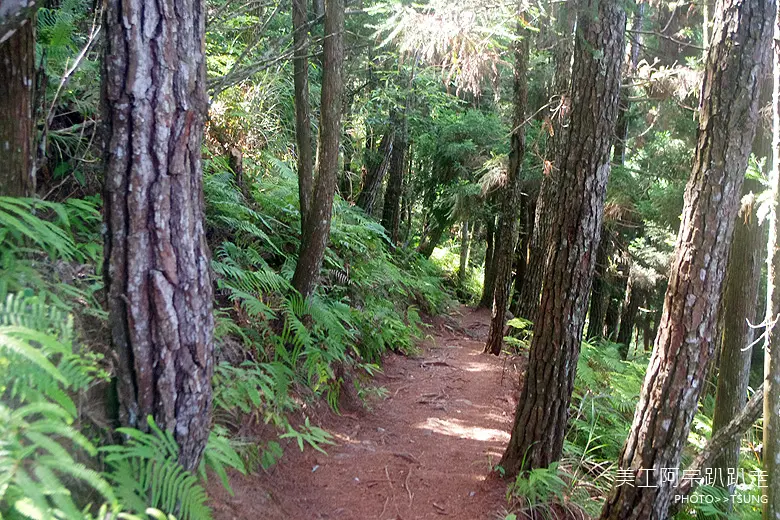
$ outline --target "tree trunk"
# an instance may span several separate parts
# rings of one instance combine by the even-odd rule
[[[392,129],[388,129],[381,140],[379,150],[380,158],[373,158],[369,165],[362,189],[357,200],[357,205],[363,209],[368,215],[372,215],[376,199],[391,161],[391,157],[393,153],[395,133]]]
[[[179,460],[185,469],[196,470],[209,434],[212,402],[211,383],[213,368],[213,303],[209,253],[204,230],[201,148],[207,106],[204,42],[205,11],[202,2],[185,3],[176,7],[137,0],[107,0],[105,16],[106,38],[104,81],[106,138],[105,177],[105,278],[112,343],[118,359],[119,420],[125,425],[147,430],[147,416],[152,416],[161,428],[172,432],[180,448]],[[153,20],[155,31],[141,30]]]
[[[307,25],[308,22],[306,0],[292,0],[293,39],[294,43],[294,57],[293,61],[294,77],[295,125],[298,161],[297,163],[301,233],[306,227],[306,219],[310,209],[313,186],[313,167],[314,163],[312,141],[308,77],[309,64],[308,66],[309,41]]]
[[[620,347],[620,353],[623,360],[627,359],[630,348],[631,340],[639,308],[643,300],[644,292],[637,284],[635,280],[629,277],[623,306],[620,319],[620,325],[616,340]]]
[[[430,216],[430,223],[426,235],[418,246],[417,251],[426,258],[430,258],[434,250],[438,244],[446,229],[450,226],[449,213],[449,209],[442,206],[438,206],[433,209]]]
[[[35,123],[33,117],[33,88],[35,77],[34,63],[35,59],[34,17],[23,21],[0,45],[0,124],[0,195],[21,197],[31,195],[35,190],[35,181],[33,155],[33,132]]]
[[[590,300],[589,322],[586,335],[586,339],[598,338],[603,336],[604,324],[607,306],[607,301],[609,289],[606,282],[606,276],[609,265],[609,241],[604,235],[606,230],[602,229],[602,238],[597,251],[594,277]]]
[[[555,70],[551,96],[557,105],[549,122],[550,127],[546,154],[547,162],[535,206],[534,225],[529,248],[530,253],[525,275],[525,280],[518,297],[517,314],[531,321],[535,321],[542,289],[542,281],[547,258],[551,221],[556,210],[554,203],[559,187],[559,177],[561,165],[556,163],[562,155],[563,137],[571,108],[571,99],[569,93],[571,74],[571,62],[574,40],[572,35],[576,20],[576,11],[570,8],[567,2],[556,6],[557,12],[556,29],[561,34],[554,50]]]
[[[724,294],[723,331],[712,431],[713,436],[723,428],[741,411],[747,400],[752,348],[747,347],[753,343],[754,329],[749,325],[756,322],[759,289],[761,274],[761,236],[760,229],[752,213],[752,204],[742,208],[735,225],[734,237],[728,262],[728,277]],[[713,468],[721,468],[720,475],[727,475],[727,469],[739,467],[740,438],[731,442],[713,464]],[[756,180],[747,180],[743,192],[758,191],[761,186]],[[719,487],[727,487],[728,482],[718,482]]]
[[[468,266],[470,267],[474,265],[473,248],[475,241],[479,239],[479,237],[481,230],[481,220],[476,220],[471,227],[470,232],[470,244],[468,262]]]
[[[338,174],[339,144],[341,132],[341,101],[344,89],[342,73],[344,57],[343,33],[344,29],[344,0],[325,0],[325,34],[329,36],[323,41],[323,77],[321,91],[320,133],[318,155],[318,170],[311,206],[302,235],[298,260],[292,282],[296,290],[305,298],[309,297],[315,288],[329,236],[333,204]]]
[[[528,250],[533,223],[533,207],[529,207],[529,198],[527,194],[521,194],[520,203],[521,207],[520,211],[522,218],[515,254],[514,267],[515,273],[513,283],[513,287],[512,298],[510,302],[510,310],[514,316],[517,314],[517,309],[519,302],[519,296],[526,278],[526,274],[528,258]]]
[[[407,108],[400,117],[399,128],[392,151],[389,168],[389,176],[384,199],[384,205],[382,215],[382,224],[389,235],[393,244],[398,244],[401,212],[400,203],[403,188],[404,172],[406,165],[406,157],[408,146],[407,113],[409,105],[407,100]]]
[[[650,487],[617,486],[607,499],[601,514],[601,520],[658,520],[666,518],[675,486],[659,477],[662,468],[678,468],[714,348],[718,309],[735,219],[739,208],[741,189],[757,121],[759,86],[768,58],[774,2],[763,0],[724,0],[720,6],[705,69],[699,114],[699,128],[692,172],[687,188],[680,230],[656,341],[630,431],[618,467],[635,475],[635,486],[648,480]]]
[[[615,141],[613,149],[613,162],[623,165],[625,163],[626,145],[628,137],[629,123],[628,113],[630,108],[630,103],[631,87],[621,89],[620,109],[615,131]],[[645,1],[639,1],[632,23],[632,31],[630,37],[630,51],[629,60],[627,64],[627,76],[632,76],[637,68],[639,61],[639,53],[642,43],[641,39],[644,17],[645,5]]]
[[[764,520],[776,520],[780,515],[780,351],[778,347],[780,336],[780,289],[777,284],[780,279],[780,242],[778,238],[779,225],[777,207],[780,201],[780,6],[778,6],[774,27],[774,38],[772,104],[772,168],[769,181],[772,198],[770,206],[767,269],[766,321],[768,329],[765,336],[764,377],[764,409],[763,452],[764,468],[767,475],[767,487],[762,490],[767,501],[764,507]]]
[[[484,265],[483,290],[478,307],[481,308],[489,308],[492,304],[495,285],[495,273],[494,269],[496,229],[495,219],[492,215],[486,219],[486,248]]]
[[[521,208],[522,187],[521,168],[525,152],[525,131],[523,125],[526,111],[528,92],[527,74],[529,50],[529,35],[525,30],[523,24],[523,14],[519,13],[514,53],[515,57],[514,76],[513,125],[515,129],[510,135],[510,149],[508,169],[508,180],[504,191],[494,252],[494,264],[495,276],[491,324],[484,352],[499,355],[502,346],[512,279],[512,270],[515,253],[515,246],[518,235],[518,219]]]
[[[514,290],[510,307],[512,314],[516,316],[520,315],[521,298],[523,293],[523,289],[529,279],[530,257],[531,255],[529,250],[534,227],[536,203],[536,198],[531,198],[527,195],[523,194],[521,200],[524,218],[517,248],[517,265],[514,283]]]
[[[692,462],[688,469],[691,475],[698,475],[702,474],[702,469],[712,467],[716,458],[742,437],[745,433],[760,417],[764,400],[763,384],[756,391],[750,399],[733,418],[715,433],[712,436],[705,446]],[[694,489],[700,479],[685,479],[675,491],[676,494],[687,495]]]
[[[507,475],[514,476],[522,469],[542,468],[559,459],[562,452],[588,300],[602,224],[607,181],[609,174],[609,156],[618,107],[626,16],[618,0],[584,0],[580,10],[572,73],[572,100],[570,123],[566,130],[566,145],[558,147],[560,168],[559,185],[552,207],[556,208],[550,231],[549,259],[544,271],[541,300],[530,348],[528,364],[516,412],[510,442],[500,463]]]
[[[6,42],[19,30],[28,25],[39,5],[35,0],[4,0],[0,7],[0,46]],[[9,76],[1,76],[5,79]]]
[[[469,222],[466,220],[462,222],[461,229],[461,237],[459,261],[458,280],[459,284],[462,284],[465,277],[468,266],[468,262],[470,243]]]
[[[611,341],[615,341],[619,332],[620,318],[622,311],[622,306],[627,288],[628,275],[625,276],[618,274],[617,278],[611,281],[607,298],[607,306],[604,325],[604,337]]]

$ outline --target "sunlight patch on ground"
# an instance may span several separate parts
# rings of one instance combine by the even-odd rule
[[[459,366],[464,370],[470,372],[475,372],[494,371],[499,368],[488,363],[472,362],[468,362],[470,363],[465,363]]]
[[[433,417],[429,417],[425,422],[415,424],[414,428],[427,429],[435,433],[480,441],[508,441],[510,437],[508,433],[500,430],[467,425],[462,421],[455,419],[451,419],[447,420]]]

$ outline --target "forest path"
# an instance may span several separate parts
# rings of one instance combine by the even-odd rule
[[[383,372],[375,378],[375,384],[387,388],[387,398],[374,400],[372,409],[351,414],[314,416],[313,421],[334,434],[335,446],[325,446],[327,456],[308,448],[301,454],[293,444],[286,446],[284,459],[266,474],[262,472],[244,477],[236,474],[230,479],[236,495],[230,498],[215,479],[210,479],[209,488],[216,519],[321,519],[378,520],[447,518],[468,520],[504,518],[498,515],[505,504],[505,483],[489,475],[490,467],[498,462],[508,440],[514,409],[517,372],[501,359],[481,353],[489,325],[490,311],[461,308],[450,317],[434,319],[422,352],[416,358],[390,354],[384,359]]]

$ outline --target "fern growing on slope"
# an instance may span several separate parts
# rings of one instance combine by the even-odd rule
[[[116,508],[117,503],[112,488],[100,474],[84,465],[77,457],[95,457],[97,449],[74,425],[77,409],[67,392],[90,383],[92,375],[100,371],[86,359],[75,355],[72,348],[70,320],[65,320],[66,325],[58,324],[51,318],[59,312],[40,305],[33,299],[18,299],[10,295],[0,310],[0,395],[0,513],[10,517],[53,518],[57,517],[78,518],[85,516],[84,504],[79,504],[72,494],[73,486],[89,486],[107,503]],[[38,326],[38,331],[22,324]]]
[[[312,297],[304,301],[290,285],[299,244],[300,217],[297,200],[297,177],[285,162],[263,154],[257,164],[244,163],[246,176],[255,180],[240,190],[222,157],[206,160],[204,185],[208,234],[214,254],[212,265],[217,278],[217,340],[219,361],[214,378],[216,421],[238,430],[244,417],[273,426],[283,436],[320,445],[327,438],[308,428],[293,429],[287,417],[301,406],[288,395],[293,389],[304,390],[303,395],[311,398],[324,397],[337,410],[341,388],[353,383],[345,368],[361,374],[373,374],[382,355],[389,350],[411,352],[423,334],[418,308],[430,313],[442,312],[452,299],[441,287],[441,271],[415,253],[393,248],[381,225],[336,197],[329,246],[326,250],[320,286]],[[279,458],[279,445],[269,441],[262,450],[260,465],[265,467]],[[328,270],[339,273],[338,277],[328,278]]]

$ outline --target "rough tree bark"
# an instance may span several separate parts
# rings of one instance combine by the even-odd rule
[[[332,216],[332,209],[338,175],[339,143],[341,134],[341,101],[344,89],[342,73],[344,57],[344,0],[325,0],[325,35],[323,46],[323,75],[321,95],[320,133],[318,155],[318,170],[310,210],[302,234],[298,260],[292,282],[296,290],[305,298],[311,295],[317,281],[329,235]]]
[[[516,241],[518,237],[518,219],[521,208],[522,185],[521,168],[525,150],[525,130],[523,126],[526,111],[528,92],[527,74],[529,50],[529,35],[524,28],[523,14],[519,12],[514,49],[515,62],[514,69],[513,131],[510,137],[510,150],[506,185],[504,189],[493,255],[494,285],[491,323],[484,352],[500,355],[506,323],[506,313],[509,302]]]
[[[33,155],[33,96],[35,49],[34,17],[26,19],[10,33],[6,40],[0,42],[0,117],[0,195],[21,197],[31,195],[35,189],[35,181]]]
[[[380,158],[373,158],[369,164],[363,186],[357,200],[357,205],[363,209],[369,215],[373,214],[375,202],[380,189],[391,162],[394,147],[395,133],[392,128],[388,128],[381,141],[378,152]]]
[[[571,84],[572,92],[571,114],[564,146],[559,147],[559,186],[552,207],[556,208],[554,221],[549,228],[550,236],[549,260],[544,272],[541,300],[530,348],[528,364],[515,416],[511,439],[500,463],[508,476],[516,475],[520,470],[545,467],[560,458],[568,419],[570,403],[602,221],[607,181],[610,169],[609,156],[618,107],[626,16],[619,0],[583,0],[580,5]]]
[[[659,478],[662,468],[678,468],[714,348],[718,309],[735,219],[739,208],[741,189],[757,121],[759,84],[767,62],[774,4],[772,0],[721,0],[705,68],[699,115],[699,128],[692,172],[686,191],[684,209],[663,310],[653,352],[635,413],[632,427],[620,458],[619,468],[635,474],[634,486],[627,484],[615,487],[606,501],[600,517],[604,520],[665,520],[674,491],[674,484]],[[635,487],[647,480],[655,487]]]
[[[728,261],[728,268],[723,311],[723,329],[712,430],[713,435],[729,424],[745,405],[748,391],[752,348],[747,348],[753,343],[754,331],[750,324],[756,322],[761,271],[761,235],[759,226],[752,213],[752,202],[742,207],[735,226],[734,237]],[[712,467],[720,468],[720,475],[727,475],[727,469],[739,467],[740,438],[735,438],[715,461]],[[758,191],[760,184],[754,180],[749,180],[744,183],[743,193],[747,194]],[[728,482],[717,482],[719,486],[726,487]]]
[[[308,60],[309,46],[307,10],[306,0],[292,0],[292,11],[294,54],[293,64],[294,74],[295,125],[297,152],[297,164],[301,233],[306,227],[306,218],[310,210],[313,187],[313,153],[309,96],[308,77],[309,67]]]
[[[204,44],[205,12],[201,1],[151,3],[140,0],[107,0],[105,15],[106,38],[104,79],[106,140],[105,177],[105,276],[112,343],[118,358],[119,419],[124,425],[147,429],[147,416],[152,415],[159,426],[172,432],[180,448],[179,461],[188,471],[196,469],[209,435],[213,362],[213,304],[209,253],[204,230],[201,148],[207,106]]]
[[[765,339],[764,376],[764,429],[763,436],[764,454],[764,469],[767,474],[767,487],[763,490],[766,501],[763,512],[763,519],[777,520],[780,516],[780,349],[778,345],[780,337],[780,291],[777,284],[780,280],[780,241],[778,241],[778,212],[777,207],[780,202],[780,4],[776,13],[774,27],[772,101],[772,169],[770,175],[770,188],[772,192],[772,202],[770,206],[767,266],[767,287],[765,320],[768,328]]]
[[[573,33],[577,17],[574,9],[566,2],[556,5],[556,31],[560,34],[554,50],[555,69],[551,100],[553,106],[552,117],[548,122],[549,126],[548,145],[546,154],[547,162],[535,206],[534,225],[530,240],[528,264],[526,268],[525,279],[518,297],[517,314],[531,321],[535,321],[542,289],[542,281],[548,257],[548,251],[550,222],[556,210],[553,204],[559,187],[558,182],[561,166],[557,161],[560,157],[559,150],[563,145],[564,128],[567,123],[571,109],[570,89],[571,71],[571,62],[574,44]]]
[[[604,324],[610,297],[610,287],[605,278],[609,266],[610,244],[609,240],[602,240],[599,248],[591,298],[591,304],[589,316],[589,323],[586,338],[600,337],[604,335]],[[629,123],[628,112],[630,108],[631,87],[622,87],[621,91],[618,118],[615,129],[615,139],[613,149],[613,162],[621,165],[625,163],[626,144],[628,137]],[[645,6],[645,2],[640,2],[634,15],[632,23],[632,31],[629,38],[630,47],[629,58],[625,68],[628,77],[634,74],[639,62],[639,53],[641,46],[641,33],[643,22]],[[602,229],[602,237],[608,230]]]

